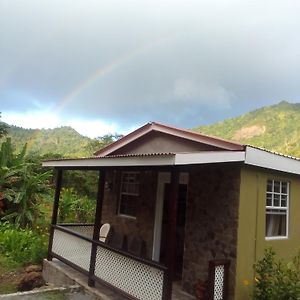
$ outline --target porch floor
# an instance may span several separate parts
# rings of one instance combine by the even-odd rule
[[[44,260],[43,267],[43,274],[45,281],[57,285],[71,285],[76,283],[83,287],[86,292],[91,295],[98,299],[105,300],[124,300],[128,299],[124,297],[103,285],[96,282],[95,288],[88,286],[87,281],[87,276],[75,270],[57,259],[53,259],[53,261]],[[180,286],[180,282],[174,282],[172,296],[172,300],[191,300],[196,298],[182,291]]]

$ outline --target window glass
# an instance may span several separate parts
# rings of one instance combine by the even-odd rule
[[[137,202],[139,197],[140,187],[139,181],[140,175],[138,172],[123,172],[122,177],[120,196],[119,207],[119,214],[132,217],[136,217],[137,209]]]
[[[287,230],[288,214],[289,189],[289,183],[284,181],[272,180],[267,180],[266,197],[266,237],[286,237],[288,234]]]

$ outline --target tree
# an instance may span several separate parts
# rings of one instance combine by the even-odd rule
[[[1,192],[0,199],[2,210],[2,215],[5,214],[1,219],[12,220],[19,226],[24,227],[28,225],[32,226],[39,215],[40,215],[39,204],[42,198],[50,192],[49,186],[47,184],[52,172],[35,172],[36,168],[34,164],[27,161],[25,157],[26,151],[26,144],[19,154],[15,154],[10,138],[7,138],[2,144],[0,150],[0,188]],[[6,207],[5,211],[2,207]]]
[[[0,138],[6,135],[7,133],[8,128],[9,128],[7,124],[3,123],[1,120],[1,112],[0,114]]]
[[[97,151],[118,140],[123,137],[123,135],[116,133],[112,134],[108,134],[98,137],[97,138],[90,141],[87,146],[87,150],[91,152],[91,154],[92,154]]]

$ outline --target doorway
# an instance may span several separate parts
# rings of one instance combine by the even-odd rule
[[[186,208],[187,196],[187,184],[179,184],[178,190],[177,207],[176,235],[176,246],[174,259],[174,263],[175,279],[181,279],[182,274],[183,260],[184,251],[185,229]],[[160,261],[163,265],[167,263],[168,248],[167,245],[167,234],[169,222],[169,203],[170,183],[165,183],[164,192],[163,210],[162,227],[161,238]]]

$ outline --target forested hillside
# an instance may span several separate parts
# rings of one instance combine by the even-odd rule
[[[60,154],[66,157],[76,156],[75,157],[90,155],[89,146],[92,140],[87,137],[81,135],[71,127],[63,127],[52,129],[26,129],[15,126],[11,126],[8,130],[8,136],[11,137],[12,142],[17,152],[27,143],[27,153],[31,155],[43,155],[51,153],[54,154]]]
[[[261,147],[287,154],[300,157],[300,103],[290,103],[283,101],[276,105],[264,107],[250,112],[235,118],[228,119],[208,126],[201,126],[194,129],[195,131],[213,135],[236,141]]]
[[[264,107],[250,112],[235,118],[228,119],[208,126],[200,126],[192,130],[220,137],[265,148],[287,154],[300,157],[300,103],[290,103],[283,101],[276,105]],[[52,129],[26,129],[14,126],[10,126],[8,133],[17,152],[27,143],[27,153],[31,155],[59,154],[65,157],[79,157],[92,155],[92,153],[115,140],[119,139],[121,136],[117,134],[111,134],[95,139],[91,139],[81,135],[71,127],[63,127]]]

